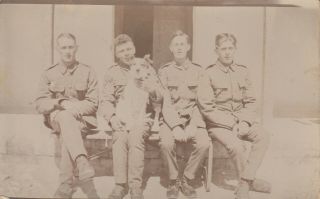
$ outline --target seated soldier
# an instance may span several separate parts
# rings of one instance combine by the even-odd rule
[[[256,173],[261,164],[268,147],[269,137],[267,133],[262,129],[257,112],[257,101],[254,94],[249,74],[249,69],[245,66],[234,63],[234,55],[236,51],[236,45],[237,41],[234,35],[227,33],[216,35],[215,50],[218,56],[216,63],[207,67],[200,80],[198,91],[198,98],[200,110],[205,119],[209,135],[217,140],[224,145],[235,162],[239,178],[239,184],[236,193],[236,199],[249,199],[249,190],[265,192],[270,192],[271,188],[270,184],[265,181],[256,179]],[[248,159],[246,158],[242,140],[248,141],[252,143],[252,147]]]
[[[167,192],[168,199],[177,199],[180,191],[188,198],[197,198],[197,193],[192,185],[195,175],[205,159],[209,146],[209,138],[206,131],[205,124],[201,116],[196,103],[196,95],[198,84],[198,78],[202,70],[201,66],[191,62],[188,58],[187,54],[191,47],[190,43],[189,36],[181,31],[176,31],[171,40],[170,47],[174,60],[162,66],[159,70],[159,76],[163,85],[170,95],[163,95],[163,104],[162,113],[164,122],[160,126],[159,132],[161,153],[168,169],[170,183]],[[185,168],[182,176],[179,176],[179,170],[177,160],[177,156],[176,145],[187,144],[192,147],[192,151]]]
[[[112,147],[113,155],[113,166],[116,185],[108,199],[121,199],[126,196],[130,188],[130,194],[132,199],[143,199],[142,184],[142,178],[144,166],[144,161],[145,141],[149,134],[153,121],[150,117],[153,110],[153,103],[161,100],[159,92],[152,88],[155,82],[155,72],[148,62],[143,59],[134,57],[135,49],[132,41],[130,37],[126,35],[119,35],[115,40],[115,52],[118,63],[110,67],[106,73],[103,88],[103,95],[101,99],[101,110],[105,119],[110,125],[113,131],[113,143]]]
[[[36,108],[40,114],[44,114],[45,118],[45,124],[55,132],[59,134],[59,139],[61,147],[60,176],[60,185],[55,193],[54,198],[71,198],[74,191],[74,173],[77,173],[77,177],[80,181],[81,188],[89,198],[99,198],[96,192],[92,179],[95,173],[87,158],[87,153],[83,142],[82,131],[89,128],[96,128],[97,123],[95,117],[98,104],[98,92],[96,76],[92,68],[86,65],[79,63],[76,59],[77,46],[75,36],[69,33],[62,33],[57,38],[57,49],[60,55],[60,62],[47,69],[44,73],[41,80],[39,93],[36,102]]]

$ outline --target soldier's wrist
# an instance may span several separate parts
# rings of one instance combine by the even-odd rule
[[[179,128],[184,129],[184,125],[180,124],[177,125],[172,128],[174,129]]]
[[[112,114],[109,120],[109,124],[111,127],[113,120],[114,120],[118,117],[114,114]]]
[[[60,98],[59,100],[58,98],[56,104],[58,105],[62,105],[63,102],[67,100],[67,98]]]
[[[247,127],[251,127],[252,125],[250,122],[243,120],[239,122],[241,123],[239,124],[245,124],[249,126]]]

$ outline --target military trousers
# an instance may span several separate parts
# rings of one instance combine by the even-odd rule
[[[185,176],[190,180],[194,179],[197,172],[200,167],[208,154],[209,144],[210,139],[209,138],[207,132],[205,128],[199,128],[196,129],[195,136],[186,143],[192,145],[192,149],[191,154],[188,160],[185,168],[183,172],[184,177]],[[176,142],[171,129],[165,122],[160,127],[159,136],[160,134],[160,143],[159,143],[162,156],[168,171],[169,177],[170,180],[174,180],[178,179],[179,175],[179,168],[177,160],[177,145],[181,143]]]
[[[55,147],[56,163],[59,169],[59,178],[60,184],[58,189],[60,193],[61,192],[71,196],[74,191],[74,187],[75,177],[77,176],[75,160],[77,156],[82,155],[87,155],[86,149],[85,149],[82,136],[82,132],[88,127],[85,122],[77,119],[67,111],[59,111],[50,122],[52,127],[55,132]],[[88,196],[96,198],[96,192],[94,184],[92,180],[80,183],[79,185],[83,192]]]
[[[75,165],[75,159],[80,155],[87,155],[87,152],[84,146],[82,135],[82,129],[86,128],[86,125],[84,121],[81,121],[75,118],[72,114],[67,111],[60,111],[51,119],[50,123],[53,129],[58,135],[58,137],[61,149],[61,158],[59,166],[60,168],[60,181],[62,182],[69,181],[73,176],[74,172],[73,172]]]
[[[224,128],[216,128],[216,127],[208,129],[209,136],[215,139],[224,145],[228,152],[231,156],[235,164],[238,173],[238,177],[250,180],[254,180],[256,173],[262,162],[265,154],[267,150],[269,143],[269,138],[268,134],[264,131],[262,129],[259,125],[253,125],[247,134],[239,136],[234,132],[228,129]],[[246,155],[243,140],[251,142],[251,149],[248,158]]]
[[[142,180],[144,167],[144,156],[146,140],[149,135],[149,128],[142,127],[138,127],[128,131],[114,131],[113,136],[112,155],[113,153],[113,170],[116,184],[128,184],[130,188],[137,187],[141,188],[142,184]]]

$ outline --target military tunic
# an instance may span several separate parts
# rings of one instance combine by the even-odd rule
[[[74,182],[75,164],[75,159],[80,155],[87,155],[83,142],[81,131],[90,128],[95,128],[97,124],[96,121],[96,111],[98,107],[98,95],[97,80],[94,72],[92,68],[76,61],[72,66],[68,67],[61,63],[58,63],[45,70],[43,74],[40,82],[38,95],[35,101],[37,111],[45,116],[45,124],[56,132],[57,144],[56,150],[60,151],[61,158],[59,162],[60,176],[60,185],[70,185],[67,187],[72,187]],[[60,103],[64,100],[68,100],[76,111],[79,118],[74,116],[67,107],[66,111]]]
[[[244,65],[233,64],[228,67],[223,66],[219,61],[217,63],[208,67],[203,75],[198,93],[198,97],[200,108],[205,117],[207,122],[217,126],[223,127],[231,129],[237,123],[241,121],[246,121],[251,125],[254,123],[258,122],[257,100],[255,96],[247,67],[243,66]]]
[[[172,181],[178,178],[178,167],[176,157],[176,143],[172,131],[177,126],[181,126],[186,133],[187,131],[194,133],[194,137],[187,142],[192,145],[193,149],[183,174],[189,179],[193,179],[197,170],[202,163],[209,147],[209,139],[206,131],[204,122],[197,106],[197,96],[198,82],[202,69],[200,65],[193,63],[187,59],[182,65],[178,65],[175,61],[170,62],[162,66],[159,70],[159,77],[164,87],[168,90],[170,99],[168,103],[164,98],[164,101],[162,111],[164,123],[160,127],[160,147],[165,161],[169,171],[169,177]]]
[[[253,180],[258,169],[262,161],[268,146],[268,135],[263,131],[259,122],[257,101],[255,97],[249,75],[249,71],[247,67],[233,63],[229,66],[225,66],[218,60],[214,65],[210,65],[201,76],[198,91],[198,101],[200,109],[206,123],[209,135],[216,139],[224,145],[235,162],[239,177],[244,179]],[[247,159],[241,139],[252,142],[252,147],[248,158]],[[242,122],[247,123],[249,128],[248,132],[238,132],[236,126]]]
[[[50,67],[46,70],[42,76],[40,83],[39,89],[38,96],[36,100],[36,108],[38,112],[46,116],[46,123],[50,125],[50,116],[52,120],[54,115],[58,112],[57,108],[62,100],[68,100],[72,101],[74,105],[79,112],[80,115],[82,115],[84,120],[92,125],[97,126],[96,117],[96,113],[98,106],[98,95],[97,80],[94,72],[92,68],[86,65],[76,62],[72,68],[68,69],[61,63],[56,64]]]

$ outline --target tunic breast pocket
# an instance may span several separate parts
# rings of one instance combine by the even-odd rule
[[[168,89],[170,92],[171,98],[174,102],[175,101],[179,99],[178,89],[178,85],[177,82],[171,81],[169,82],[168,83]]]
[[[76,82],[74,88],[75,86],[75,89],[77,94],[76,98],[77,96],[77,99],[82,100],[86,99],[85,98],[86,93],[88,88],[87,82],[83,81],[78,81],[80,82]]]
[[[213,86],[214,90],[215,97],[218,99],[225,100],[229,98],[230,97],[231,97],[230,85],[231,84],[225,81],[221,82],[215,82]]]
[[[236,98],[240,100],[241,99],[243,99],[247,97],[246,92],[247,94],[247,90],[248,88],[246,82],[244,80],[240,80],[239,82],[238,80],[238,89],[236,93],[235,94]]]
[[[114,90],[115,90],[114,94],[116,99],[119,100],[120,98],[123,94],[125,88],[127,84],[128,83],[124,80],[118,80],[114,82]]]
[[[64,97],[65,89],[65,87],[63,83],[61,82],[51,82],[49,88],[50,92],[52,93],[52,97],[56,99]]]
[[[189,82],[188,85],[189,90],[195,95],[196,95],[198,86],[197,82]]]

